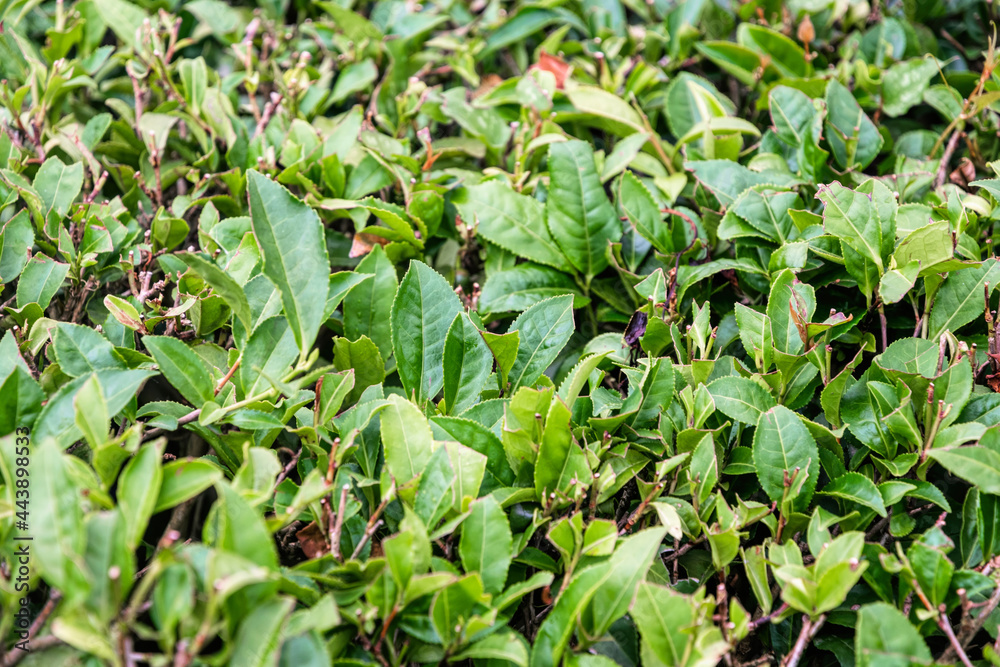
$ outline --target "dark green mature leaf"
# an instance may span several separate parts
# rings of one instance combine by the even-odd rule
[[[874,124],[861,108],[849,90],[840,82],[833,80],[827,86],[826,92],[827,118],[827,139],[837,162],[842,168],[867,167],[881,151],[883,140]]]
[[[914,106],[922,101],[924,93],[928,86],[930,79],[939,72],[940,66],[935,58],[926,56],[894,64],[885,71],[882,82],[883,98],[883,109],[886,114],[893,117],[905,114]]]
[[[501,439],[485,426],[470,419],[459,417],[445,417],[441,416],[431,418],[431,427],[437,440],[454,440],[487,457],[481,494],[501,487],[510,486],[514,483],[515,477],[507,460]]]
[[[816,196],[825,203],[824,216],[824,227],[826,231],[839,237],[843,243],[849,246],[876,266],[880,275],[883,270],[881,247],[883,242],[881,224],[871,198],[860,192],[846,188],[837,182],[822,190]]]
[[[433,436],[425,418],[413,403],[397,395],[389,397],[389,405],[381,414],[382,437],[387,468],[400,485],[407,483],[422,472],[430,458],[434,447]]]
[[[227,273],[214,263],[198,254],[187,253],[177,253],[173,256],[185,263],[191,271],[203,279],[217,294],[223,298],[234,314],[248,330],[252,328],[251,312],[244,289]]]
[[[761,486],[772,500],[780,502],[785,498],[786,489],[800,488],[798,494],[787,497],[797,507],[806,507],[811,498],[816,485],[819,472],[819,453],[814,438],[796,414],[787,408],[779,405],[763,413],[757,425],[753,440],[753,459]],[[792,484],[786,488],[786,480],[790,480]]]
[[[88,327],[61,322],[54,327],[51,334],[53,351],[62,371],[73,378],[102,369],[124,369],[124,363],[109,341],[96,331]]]
[[[80,437],[82,433],[76,423],[75,416],[74,398],[90,377],[89,373],[80,377],[65,385],[50,397],[38,418],[38,425],[32,436],[40,440],[50,437],[55,439],[62,446],[67,447]],[[125,408],[129,401],[135,397],[142,384],[155,373],[151,371],[139,370],[102,369],[94,373],[104,393],[104,399],[109,416],[115,416]]]
[[[546,205],[548,228],[570,263],[589,280],[607,267],[607,245],[621,237],[621,227],[614,210],[604,191],[595,167],[592,148],[583,141],[567,141],[553,144],[550,148],[548,162],[550,177],[548,200]]]
[[[552,364],[573,333],[574,328],[573,315],[573,297],[568,295],[548,299],[538,303],[522,313],[513,323],[507,333],[518,331],[520,341],[516,357],[510,371],[510,393],[513,394],[520,387],[533,385],[547,368]]]
[[[978,445],[946,449],[931,449],[929,455],[952,473],[965,480],[984,493],[1000,494],[1000,453],[992,449]]]
[[[83,184],[84,168],[82,163],[76,162],[67,166],[59,159],[55,157],[49,157],[38,170],[33,181],[34,188],[41,198],[43,206],[43,215],[46,221],[46,230],[55,229],[54,225],[50,226],[50,222],[58,222],[68,212],[72,203],[79,194]],[[50,236],[56,235],[50,232]]]
[[[203,459],[178,459],[165,464],[162,469],[162,479],[153,512],[156,513],[176,506],[196,496],[222,479],[222,472],[219,467]]]
[[[239,370],[241,385],[246,396],[253,396],[269,389],[271,385],[268,378],[279,380],[287,373],[298,352],[293,332],[285,317],[278,316],[269,318],[258,324],[249,338],[242,354],[242,360]]]
[[[820,493],[846,500],[868,507],[884,518],[887,514],[880,491],[870,479],[857,472],[847,472],[826,485]]]
[[[126,542],[131,550],[137,548],[157,503],[163,477],[162,460],[165,442],[162,438],[155,442],[144,445],[126,465],[119,478],[118,495],[118,502],[126,521]]]
[[[444,384],[443,384],[445,408],[447,414],[460,414],[471,405],[478,401],[478,397],[492,369],[492,354],[478,329],[472,322],[467,313],[462,312],[456,316],[448,331],[443,353]]]
[[[186,399],[194,405],[199,407],[214,398],[214,388],[212,379],[200,358],[183,341],[164,336],[145,336],[142,344],[151,352],[164,376],[180,393]]]
[[[393,345],[399,376],[407,395],[416,397],[417,402],[432,399],[443,387],[443,364],[444,350],[448,331],[457,315],[463,311],[461,302],[441,275],[422,262],[413,261],[401,283],[394,299],[391,316]]]
[[[981,266],[961,269],[950,274],[936,294],[931,312],[928,333],[930,339],[935,340],[945,331],[955,331],[980,316],[983,311],[983,299],[987,283],[989,292],[992,292],[1000,281],[1000,262],[993,257],[983,262]]]
[[[640,582],[644,580],[655,556],[668,530],[664,527],[655,527],[641,531],[630,537],[621,540],[610,560],[611,570],[603,585],[595,594],[590,603],[586,623],[593,632],[593,636],[601,636],[610,630],[612,624],[624,615],[632,606]]]
[[[234,641],[235,649],[231,659],[237,664],[246,665],[248,667],[264,667],[275,663],[282,645],[282,629],[295,605],[293,598],[276,597],[251,610],[241,625]]]
[[[815,293],[812,287],[797,280],[791,270],[786,269],[778,273],[773,279],[767,307],[767,315],[770,321],[772,343],[776,351],[791,355],[801,354],[806,347],[801,332],[812,318],[816,307]]]
[[[319,330],[328,291],[329,262],[322,225],[314,210],[297,199],[286,189],[254,170],[248,171],[248,188],[254,232],[261,250],[264,274],[275,284],[281,295],[284,312],[302,357],[306,356]]]
[[[349,391],[351,401],[357,400],[369,386],[377,385],[385,379],[385,364],[377,348],[372,341],[363,336],[356,341],[349,341],[343,338],[338,338],[334,341],[333,364],[338,371],[353,371],[353,386]]]
[[[376,246],[359,264],[356,270],[358,274],[372,274],[373,279],[359,285],[345,296],[343,302],[345,335],[351,340],[356,340],[362,336],[366,336],[376,344],[383,359],[387,359],[392,355],[391,312],[398,285],[395,268],[386,256],[381,246]]]
[[[780,85],[772,88],[769,94],[769,108],[772,121],[777,135],[781,140],[794,147],[802,146],[806,137],[810,132],[813,121],[818,112],[812,99],[801,91],[787,86]]]
[[[576,306],[583,306],[586,302],[579,293],[576,285],[568,275],[553,269],[528,263],[524,263],[507,270],[491,274],[483,287],[479,302],[479,311],[485,313],[520,312],[541,301],[556,296],[570,294],[576,296]]]
[[[713,160],[692,161],[685,163],[685,167],[693,172],[697,179],[715,195],[724,206],[732,205],[739,196],[750,187],[761,185],[783,186],[791,183],[794,179],[788,175],[775,172],[759,173],[751,170],[733,161],[719,159]]]
[[[674,246],[669,225],[663,224],[663,219],[655,200],[650,192],[640,180],[631,171],[626,171],[619,180],[618,189],[617,205],[627,218],[630,224],[659,251],[663,253],[674,252]]]
[[[464,187],[452,198],[466,224],[473,225],[480,236],[517,255],[541,264],[560,269],[566,268],[566,259],[553,239],[546,222],[545,208],[535,199],[518,193],[498,181],[490,181],[480,185]]]
[[[650,581],[645,581],[639,584],[635,603],[631,611],[641,637],[642,665],[672,665],[685,664],[685,656],[701,659],[707,664],[715,662],[725,649],[721,634],[714,627],[703,634],[706,641],[701,641],[687,630],[695,628],[697,610],[693,601],[665,586],[658,585]]]
[[[603,627],[608,627],[625,611],[649,565],[656,548],[665,534],[664,529],[648,529],[622,540],[609,560],[589,567],[575,574],[571,582],[560,594],[552,610],[541,625],[532,650],[532,665],[557,665],[564,652],[583,612],[601,592],[601,601],[591,612]],[[608,585],[613,576],[614,582]]]
[[[0,31],[0,118],[0,274],[5,332],[0,338],[0,545],[31,545],[29,592],[12,568],[0,620],[48,616],[24,664],[171,662],[254,665],[449,664],[591,667],[784,663],[905,666],[955,659],[936,619],[941,604],[972,662],[990,662],[995,612],[975,637],[966,632],[981,610],[961,603],[987,601],[996,584],[979,571],[1000,550],[1000,402],[989,315],[1000,279],[992,241],[1000,212],[993,126],[1000,90],[974,90],[990,60],[981,2],[889,3],[863,20],[843,2],[512,2],[504,3],[302,2],[176,3],[73,0],[8,4]],[[757,622],[781,598],[789,608],[763,625]],[[721,600],[712,586],[722,580],[742,582]],[[63,597],[38,615],[48,590]]]
[[[30,510],[33,545],[32,552],[41,572],[53,585],[57,586],[67,600],[79,600],[85,596],[89,587],[82,558],[86,540],[83,519],[80,490],[71,477],[65,457],[55,441],[43,437],[37,439],[31,478]]]
[[[762,413],[774,408],[776,404],[770,393],[758,383],[750,379],[737,376],[720,377],[706,386],[714,400],[716,408],[729,417],[745,424],[756,425]]]
[[[31,303],[36,303],[45,309],[62,285],[70,268],[68,264],[57,262],[44,255],[35,255],[26,264],[19,279],[16,292],[16,303],[18,308],[22,308]]]
[[[28,255],[34,240],[34,232],[27,210],[22,210],[3,225],[0,234],[0,283],[8,283],[18,277],[28,261]]]

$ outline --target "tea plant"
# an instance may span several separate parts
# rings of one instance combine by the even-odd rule
[[[995,310],[1000,267],[991,242],[1000,216],[1000,87],[991,3],[832,0],[459,2],[49,0],[0,4],[0,304],[0,665],[575,665],[1000,665],[1000,328]]]

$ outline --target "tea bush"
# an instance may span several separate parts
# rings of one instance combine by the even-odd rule
[[[1000,209],[1000,89],[993,26],[997,3],[830,0],[320,1],[26,0],[1,3],[0,292],[0,665],[46,665],[559,665],[1000,665],[1000,330],[993,310],[1000,268],[992,243]]]

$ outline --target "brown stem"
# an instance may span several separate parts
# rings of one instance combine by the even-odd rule
[[[31,651],[20,651],[10,652],[1,664],[5,667],[12,667],[17,664],[30,653],[41,651],[60,645],[64,642],[53,635],[47,635],[33,641],[31,645]]]
[[[197,409],[179,418],[178,419],[178,426],[184,425],[197,420],[201,414],[201,409]],[[165,432],[163,428],[154,428],[144,433],[143,438],[143,442],[154,437],[161,435]]]
[[[71,316],[70,323],[78,323],[82,314],[83,307],[87,299],[88,294],[96,289],[99,283],[94,277],[89,277],[82,287],[81,292],[77,298]]]
[[[821,615],[815,622],[811,621],[807,616],[803,616],[803,626],[798,638],[792,650],[782,662],[782,667],[796,667],[799,663],[806,648],[811,639],[815,636],[824,624],[826,619],[826,615]]]
[[[661,482],[656,485],[647,497],[643,499],[635,511],[629,516],[627,522],[619,529],[619,535],[623,535],[629,531],[637,522],[639,518],[653,499],[661,493],[665,483]]]
[[[947,177],[948,165],[955,151],[962,132],[956,129],[952,134],[946,147],[934,179],[933,188],[936,189],[943,185]]]
[[[991,597],[982,604],[981,610],[978,616],[969,615],[967,619],[963,619],[959,632],[958,643],[958,648],[964,650],[984,625],[988,616],[1000,605],[1000,583],[998,583]],[[947,649],[941,657],[940,662],[953,662],[958,655],[953,643]]]
[[[878,309],[880,323],[881,333],[882,351],[884,352],[888,346],[887,337],[887,321],[884,310],[883,304],[879,300]]]
[[[357,558],[366,543],[372,536],[383,524],[383,520],[379,519],[375,523],[368,527],[351,556],[351,560]]]
[[[255,138],[263,133],[281,102],[283,98],[282,94],[276,92],[271,94],[271,99],[265,106],[263,114],[256,126],[253,138]]]
[[[785,612],[789,607],[787,603],[783,603],[779,608],[766,615],[751,622],[750,625],[751,631],[758,629],[761,626],[772,621],[772,620]]]
[[[238,357],[226,374],[218,384],[213,392],[217,395],[225,385],[231,379],[233,375],[240,366],[241,361],[241,357]]]
[[[46,603],[29,627],[27,639],[29,651],[16,650],[8,652],[0,664],[4,667],[9,667],[15,665],[29,653],[40,648],[44,649],[57,644],[62,640],[58,640],[46,646],[43,640],[50,639],[47,637],[33,641],[52,613],[62,596],[59,591],[52,589]]]
[[[942,604],[939,609],[938,617],[937,621],[939,626],[948,638],[950,645],[950,650],[956,654],[965,667],[974,667],[965,652],[963,647],[956,636],[948,619],[945,605]]]
[[[275,492],[281,483],[290,473],[294,469],[298,462],[304,448],[301,448],[297,451],[296,451],[287,465],[283,469],[276,479],[274,486],[274,490]]]
[[[350,485],[344,484],[341,489],[340,500],[335,520],[329,532],[329,536],[331,551],[331,555],[337,560],[341,560],[340,547],[340,539],[346,507],[348,491],[350,490]]]

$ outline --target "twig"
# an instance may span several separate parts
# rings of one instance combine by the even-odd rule
[[[619,528],[619,535],[623,535],[631,530],[647,507],[652,500],[661,493],[665,483],[661,482],[656,484],[648,496],[642,500],[640,504],[637,508],[628,518],[624,525]]]
[[[755,620],[750,622],[750,627],[751,631],[758,629],[759,627],[768,623],[785,612],[789,607],[787,603],[783,603],[780,607],[774,610],[770,613]]]
[[[783,667],[796,667],[799,663],[806,648],[811,639],[815,636],[824,624],[826,619],[826,615],[821,615],[815,622],[811,621],[807,616],[803,616],[803,626],[798,638],[792,650],[782,662]]]
[[[108,171],[104,170],[96,181],[92,190],[83,200],[85,204],[91,204],[95,200],[107,179],[109,175]]]
[[[384,522],[379,518],[391,499],[395,496],[395,482],[393,481],[388,493],[386,493],[379,505],[369,518],[364,535],[356,547],[351,556],[352,560],[358,557],[365,544]]]
[[[984,625],[988,616],[1000,605],[1000,583],[998,583],[991,597],[982,604],[981,610],[978,616],[969,615],[968,623],[964,618],[959,631],[958,648],[964,650]],[[939,660],[943,662],[953,662],[957,654],[953,643],[946,650]]]
[[[3,667],[12,667],[20,662],[26,656],[37,651],[42,651],[63,644],[63,641],[54,635],[47,635],[33,641],[31,645],[31,651],[20,651],[10,652],[2,663]]]
[[[61,639],[46,645],[45,639],[49,639],[49,637],[42,638],[36,641],[34,639],[53,612],[62,595],[58,590],[52,589],[47,602],[29,627],[27,640],[30,651],[16,650],[8,652],[0,666],[9,667],[15,665],[29,653],[38,649],[43,649],[61,643]]]
[[[201,414],[201,409],[197,409],[179,418],[178,419],[178,426],[184,425],[197,420]],[[161,428],[154,428],[144,433],[143,437],[143,441],[147,440],[160,435],[166,432]]]
[[[99,284],[97,280],[92,277],[89,277],[82,287],[80,295],[77,298],[70,320],[71,323],[78,323],[82,314],[83,307],[90,292],[94,291]]]
[[[887,335],[887,320],[885,315],[884,306],[880,300],[877,307],[879,316],[881,333],[882,350],[883,352],[888,348]]]
[[[126,67],[126,71],[130,79],[132,84],[135,102],[135,126],[140,139],[142,135],[140,127],[140,123],[143,111],[142,94],[141,87],[137,77],[132,70],[130,63]]]
[[[303,450],[300,446],[300,449],[294,453],[290,461],[283,469],[276,479],[273,489],[276,491],[278,487],[296,466],[302,453]]]
[[[671,553],[663,557],[662,560],[664,564],[668,564],[673,561],[679,558],[692,549],[697,543],[701,541],[701,537],[699,539],[685,544]]]
[[[257,137],[263,133],[281,102],[283,98],[282,94],[278,92],[272,92],[270,101],[265,106],[263,114],[256,126],[253,138]]]
[[[226,374],[217,385],[213,393],[217,395],[226,384],[231,379],[233,375],[240,366],[241,361],[241,357],[238,357]]]
[[[357,546],[351,556],[351,561],[360,555],[360,552],[364,546],[374,533],[383,525],[384,521],[380,519],[368,528],[367,528],[362,538]]]
[[[938,617],[937,621],[939,626],[948,638],[950,643],[950,648],[959,658],[965,667],[974,667],[965,652],[963,647],[955,635],[947,616],[946,607],[943,603],[939,609]]]
[[[339,544],[343,523],[347,500],[348,491],[350,490],[350,485],[344,484],[341,489],[340,502],[337,511],[336,518],[330,530],[329,535],[331,550],[331,554],[335,560],[340,560],[341,557]]]
[[[935,190],[943,185],[947,177],[948,166],[957,146],[958,142],[962,133],[959,129],[952,133],[940,162],[933,184]]]
[[[50,593],[48,600],[30,626],[28,631],[29,635],[29,639],[35,636],[42,628],[49,617],[53,612],[62,595],[58,590],[53,589]]]

